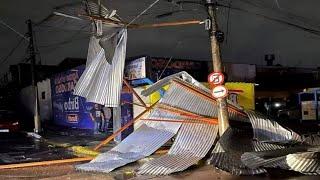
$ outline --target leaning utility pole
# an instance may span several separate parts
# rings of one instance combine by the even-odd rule
[[[221,61],[220,48],[218,40],[218,38],[221,34],[223,37],[223,35],[218,29],[216,15],[216,4],[215,0],[206,0],[208,13],[210,18],[210,24],[209,28],[211,47],[211,52],[212,56],[213,68],[214,72],[222,72]],[[218,112],[219,132],[220,136],[228,129],[229,125],[229,119],[228,114],[227,103],[226,98],[218,98],[217,100],[218,108]]]
[[[30,19],[26,22],[28,26],[29,43],[29,47],[28,47],[30,54],[31,72],[32,88],[34,92],[34,114],[34,131],[35,133],[39,133],[41,129],[39,113],[38,108],[38,95],[36,83],[35,74],[36,56],[35,52],[33,35],[32,22]]]

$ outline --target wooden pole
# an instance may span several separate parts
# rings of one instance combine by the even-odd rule
[[[210,34],[211,50],[212,57],[213,67],[214,72],[222,72],[221,63],[220,47],[216,35],[218,28],[217,20],[216,15],[216,6],[214,0],[207,0],[208,13],[210,17],[211,21],[211,27],[209,31]],[[220,137],[228,128],[229,124],[228,110],[226,98],[218,98],[217,100],[218,110],[219,130]]]
[[[36,79],[36,56],[34,43],[33,32],[33,27],[32,22],[30,19],[26,22],[28,26],[29,42],[29,48],[28,46],[30,53],[30,66],[32,87],[34,94],[34,103],[33,107],[34,111],[34,132],[36,133],[40,133],[41,129],[41,124],[39,112],[38,101],[38,93]]]
[[[80,162],[84,162],[89,161],[93,159],[93,157],[81,157],[77,158],[67,159],[57,160],[53,160],[37,162],[23,163],[16,164],[0,165],[0,170],[2,169],[6,169],[23,168],[27,167],[44,166],[53,165],[62,164],[71,163]]]

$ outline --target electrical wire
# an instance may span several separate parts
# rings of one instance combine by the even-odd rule
[[[150,9],[161,0],[156,0],[151,4],[139,14],[128,23],[125,27],[126,28],[134,22],[139,18]]]
[[[231,8],[228,9],[227,19],[227,23],[226,36],[226,41],[225,41],[227,45],[228,43],[228,41],[229,37],[228,39],[229,35],[229,27],[231,26],[231,22],[230,17]],[[232,0],[230,0],[228,4],[229,7],[233,6],[232,5]]]
[[[67,44],[77,39],[74,38],[77,37],[82,30],[87,27],[89,26],[87,25],[86,25],[82,27],[68,39],[61,42],[51,44],[43,45],[39,45],[40,48],[46,48],[54,46],[58,46],[62,45]],[[87,38],[87,35],[86,37],[83,37],[80,39]]]
[[[236,7],[225,5],[220,4],[219,6],[221,7],[228,8],[232,8],[230,9],[235,10],[248,13],[248,14],[252,14],[263,18],[266,19],[283,24],[287,25],[291,27],[293,27],[297,29],[302,30],[306,32],[308,32],[315,35],[320,36],[320,31],[318,30],[313,29],[303,26],[290,22],[283,20],[272,17],[271,17],[261,14],[249,11],[248,10],[237,7]]]
[[[0,19],[0,23],[9,29],[14,32],[18,35],[23,38],[27,41],[29,42],[29,38],[28,38],[19,32],[9,25]]]
[[[305,24],[309,26],[314,26],[312,27],[320,28],[319,23],[319,22],[312,20],[303,16],[299,16],[299,15],[288,12],[281,8],[279,12],[279,10],[269,6],[264,3],[262,2],[264,1],[250,0],[239,0],[242,2],[258,8],[269,11],[273,13],[279,13],[277,14],[287,17],[285,18],[289,18],[289,21],[295,20],[301,22],[299,23]]]
[[[20,46],[24,39],[22,36],[16,45],[15,45],[5,57],[1,59],[0,64],[0,66],[2,66],[6,63],[7,63],[8,60],[11,56],[18,48]]]

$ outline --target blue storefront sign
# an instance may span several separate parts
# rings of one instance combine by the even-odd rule
[[[73,95],[73,90],[81,75],[84,72],[85,66],[83,65],[55,75],[51,79],[51,86],[53,110],[53,118],[54,124],[69,127],[83,129],[94,129],[94,124],[90,117],[90,112],[95,104],[87,101],[86,103],[86,99],[82,97]],[[122,108],[123,114],[121,122],[128,121],[132,119],[132,105],[125,105]],[[132,93],[122,93],[121,101],[132,102]]]
[[[63,126],[79,128],[84,129],[92,129],[94,125],[89,115],[90,111],[93,107],[93,103],[86,102],[85,98],[73,95],[73,91],[76,84],[84,70],[86,66],[80,66],[75,68],[74,68],[64,72],[54,75],[51,80],[52,95],[53,111],[53,119],[55,124]]]

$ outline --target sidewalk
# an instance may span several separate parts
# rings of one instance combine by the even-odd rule
[[[78,129],[59,126],[54,126],[50,125],[52,126],[46,126],[46,131],[42,136],[45,140],[48,143],[59,147],[63,147],[67,148],[69,147],[76,146],[93,147],[112,134],[111,132],[98,134],[93,134],[93,130],[83,129]],[[102,149],[104,150],[109,149],[115,145],[115,141],[111,141],[107,146]]]

